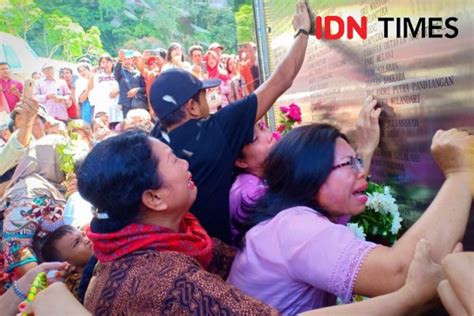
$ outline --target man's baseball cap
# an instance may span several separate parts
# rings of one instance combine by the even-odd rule
[[[154,111],[160,120],[178,109],[201,90],[211,88],[218,86],[221,82],[219,78],[205,80],[201,81],[189,72],[182,69],[170,69],[160,74],[153,82],[150,89],[150,102]]]
[[[91,62],[90,58],[87,57],[87,56],[83,56],[81,57],[76,61],[79,63],[84,63],[91,64]]]
[[[49,121],[53,118],[48,115],[46,110],[44,106],[41,104],[39,104],[39,107],[37,115],[47,121]],[[11,119],[15,121],[15,117],[18,112],[18,105],[17,105],[10,114]]]
[[[211,50],[218,48],[222,48],[220,49],[224,50],[224,47],[220,44],[216,42],[215,42],[211,44],[210,45],[208,49]]]
[[[54,65],[52,63],[48,62],[44,63],[42,66],[42,70],[50,68],[54,68]]]

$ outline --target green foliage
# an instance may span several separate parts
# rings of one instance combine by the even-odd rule
[[[93,26],[97,27],[101,33],[101,41],[105,50],[114,55],[122,47],[141,49],[155,48],[159,45],[165,48],[172,42],[179,42],[186,48],[194,44],[199,43],[205,46],[215,41],[219,42],[225,46],[227,51],[236,51],[236,28],[234,14],[231,7],[224,9],[210,7],[208,1],[178,0],[129,1],[119,0],[82,0],[78,2],[59,0],[36,0],[37,5],[45,12],[52,13],[52,8],[71,18],[74,22],[80,24],[85,30]]]
[[[97,55],[107,51],[113,55],[122,47],[141,49],[162,47],[166,48],[173,41],[183,44],[185,48],[197,43],[206,46],[215,41],[225,46],[227,52],[237,52],[237,43],[235,18],[232,6],[223,9],[210,6],[208,1],[178,0],[129,1],[119,0],[81,0],[77,1],[55,0],[7,0],[11,5],[0,15],[0,30],[26,38],[38,55],[71,61],[84,54]],[[243,2],[249,4],[249,0],[234,1],[240,6]],[[235,3],[229,0],[230,5]],[[249,21],[254,20],[243,17]]]
[[[249,4],[243,4],[235,14],[235,17],[237,25],[237,39],[239,43],[250,42],[255,42],[255,30],[253,12],[252,6]]]
[[[42,18],[43,12],[36,5],[33,0],[10,0],[10,6],[2,9],[2,13],[0,15],[0,31],[16,35],[25,39],[28,32],[37,21]]]
[[[8,6],[0,16],[0,30],[6,32],[19,36],[27,40],[39,55],[42,56],[70,61],[74,61],[79,57],[85,54],[100,54],[104,52],[100,38],[100,30],[96,27],[92,27],[86,31],[68,15],[64,15],[59,9],[48,13],[42,10],[34,1],[28,0],[11,0]]]
[[[58,152],[59,156],[60,168],[66,175],[74,172],[74,156],[75,150],[71,142],[67,142],[69,143],[61,144],[57,145],[56,150]]]
[[[234,1],[233,7],[234,5],[234,11],[237,12],[242,5],[252,5],[252,0],[234,0],[233,3]]]

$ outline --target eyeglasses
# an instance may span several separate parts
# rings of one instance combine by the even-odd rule
[[[350,160],[346,162],[333,166],[332,169],[333,170],[343,167],[347,166],[351,166],[354,171],[357,172],[361,171],[363,168],[363,161],[361,158],[357,157],[350,157]]]

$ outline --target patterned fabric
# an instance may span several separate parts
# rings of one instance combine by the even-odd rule
[[[25,199],[18,201],[6,201],[7,207],[4,216],[3,238],[2,243],[5,262],[5,268],[7,272],[18,266],[37,261],[33,247],[33,238],[36,237],[42,239],[49,233],[63,225],[62,216],[63,209],[55,204],[53,200],[46,196],[43,196],[32,199]]]
[[[21,200],[13,200],[5,199],[0,209],[3,209],[3,231],[0,249],[3,255],[3,260],[0,260],[0,273],[5,273],[0,282],[0,293],[8,286],[13,277],[13,269],[31,262],[38,262],[35,249],[40,249],[47,235],[63,224],[62,216],[63,214],[63,205],[50,197],[46,196],[40,196],[36,198],[25,198]]]
[[[209,266],[206,270],[209,272],[219,275],[223,280],[226,280],[230,272],[236,253],[237,249],[226,244],[220,240],[216,238],[212,238],[213,245],[212,252],[212,260]]]
[[[113,262],[97,264],[85,298],[85,306],[93,315],[278,315],[277,311],[257,300],[243,293],[233,286],[226,283],[218,276],[208,272],[192,257],[175,252],[147,250],[133,253]]]
[[[162,251],[174,251],[186,254],[198,260],[203,267],[208,267],[212,256],[212,241],[195,217],[190,213],[186,213],[180,226],[180,232],[176,232],[166,227],[138,224],[131,224],[117,232],[104,234],[92,232],[89,227],[87,230],[88,237],[92,241],[95,254],[99,261],[103,263],[114,261],[137,250],[148,249],[154,249]]]
[[[79,294],[78,294],[80,282],[81,281],[82,273],[77,271],[71,271],[66,274],[64,278],[64,282],[71,293],[78,299],[79,299]]]
[[[62,142],[62,137],[55,135],[48,135],[35,142],[34,146],[28,147],[27,151],[20,161],[9,185],[0,203],[0,215],[3,219],[2,224],[1,251],[4,259],[0,261],[0,292],[4,290],[12,278],[12,271],[17,267],[33,262],[37,262],[36,250],[40,249],[47,235],[63,224],[63,211],[66,201],[59,188],[64,176],[59,167],[59,157],[55,149],[56,144]]]
[[[329,287],[329,291],[332,293],[339,293],[341,300],[347,303],[351,301],[352,297],[352,289],[354,288],[356,279],[365,258],[374,247],[374,245],[368,247],[366,243],[361,243],[358,239],[354,239],[346,245],[346,248],[338,259],[334,270],[333,268],[331,279],[332,281]]]

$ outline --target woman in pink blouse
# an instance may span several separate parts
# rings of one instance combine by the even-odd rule
[[[248,206],[253,204],[262,197],[266,190],[265,184],[263,180],[264,165],[265,161],[268,156],[270,151],[276,143],[274,136],[268,129],[262,120],[255,125],[253,141],[243,147],[235,163],[238,175],[236,177],[229,193],[229,207],[231,219],[231,229],[232,241],[235,245],[237,237],[245,230],[245,224],[248,218],[250,210]],[[356,126],[357,152],[365,162],[366,172],[368,174],[373,154],[377,147],[380,141],[380,137],[379,116],[382,109],[376,109],[377,100],[370,96],[366,99],[359,113],[359,117]],[[341,216],[333,219],[335,223],[345,224],[350,220],[350,216]]]
[[[331,125],[322,124],[302,126],[290,132],[274,147],[266,161],[264,176],[269,189],[253,208],[247,222],[246,233],[227,280],[245,292],[262,300],[284,314],[293,315],[311,309],[334,305],[338,296],[345,302],[349,302],[353,294],[376,296],[399,289],[403,284],[417,241],[424,237],[432,246],[432,255],[438,262],[451,251],[464,234],[472,198],[469,188],[469,182],[474,175],[466,148],[474,142],[474,137],[455,130],[437,132],[433,140],[432,150],[435,158],[446,176],[446,180],[432,203],[417,222],[409,229],[392,248],[357,239],[350,229],[331,221],[338,216],[357,215],[364,210],[367,197],[364,192],[368,186],[362,161],[348,143],[345,136]]]

